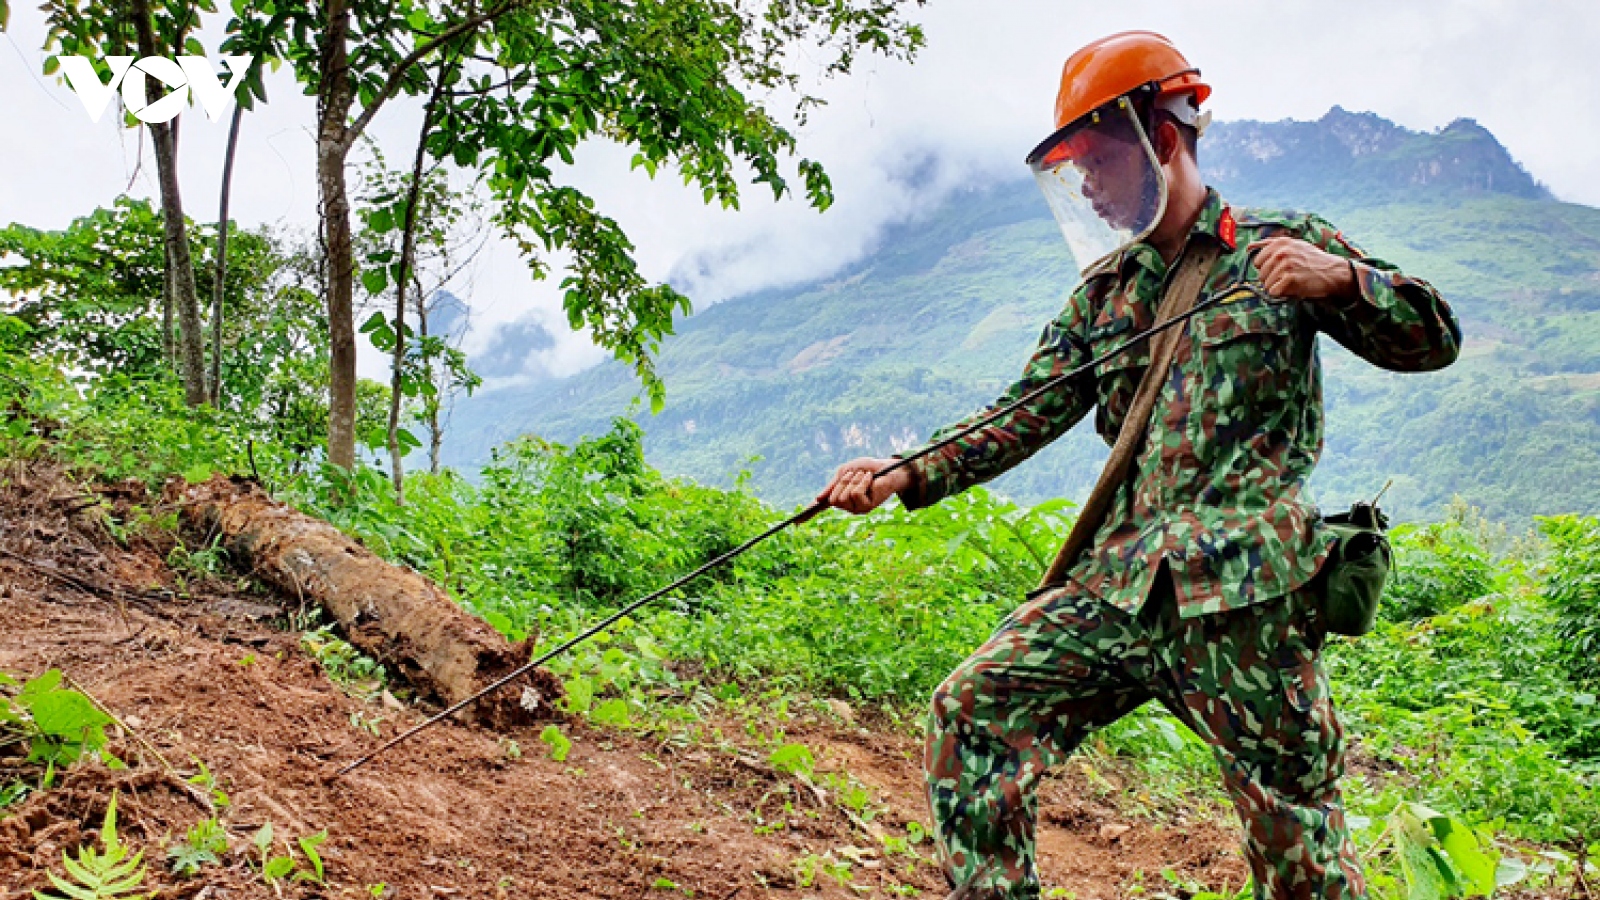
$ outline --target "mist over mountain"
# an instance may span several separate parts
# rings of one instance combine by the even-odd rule
[[[530,361],[539,352],[553,347],[556,342],[554,335],[537,322],[524,319],[507,324],[496,331],[484,349],[471,357],[471,365],[477,373],[487,379],[516,377],[531,374],[538,375],[537,366],[531,366]]]
[[[468,329],[470,322],[470,306],[464,299],[446,290],[438,290],[430,297],[428,315],[429,330],[431,334],[457,341]]]
[[[1199,144],[1202,173],[1234,206],[1310,209],[1329,217],[1359,246],[1440,287],[1461,317],[1467,338],[1462,360],[1440,374],[1383,373],[1324,340],[1328,443],[1313,486],[1328,509],[1367,496],[1394,478],[1386,503],[1402,518],[1436,515],[1457,495],[1505,519],[1600,508],[1600,329],[1600,210],[1556,201],[1484,128],[1465,118],[1434,132],[1412,132],[1375,115],[1334,109],[1317,121],[1215,123]],[[645,428],[651,461],[667,472],[723,485],[747,468],[756,493],[784,505],[810,498],[836,465],[859,454],[883,455],[916,445],[932,431],[991,401],[1019,371],[1040,331],[1077,283],[1076,269],[1031,179],[960,190],[918,220],[887,228],[874,252],[836,275],[813,283],[724,301],[685,320],[659,357],[669,396],[660,416],[629,409],[638,385],[623,367],[609,363],[572,377],[482,393],[457,407],[446,461],[470,470],[487,459],[493,445],[529,433],[564,442],[606,430],[613,416],[634,415]],[[995,483],[996,489],[1025,501],[1085,496],[1105,456],[1105,446],[1086,423]],[[483,363],[502,363],[539,336],[506,334]]]

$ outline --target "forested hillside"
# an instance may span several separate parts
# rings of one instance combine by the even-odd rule
[[[1440,374],[1398,375],[1376,371],[1325,340],[1330,435],[1315,485],[1326,507],[1373,494],[1392,476],[1388,502],[1402,518],[1437,517],[1454,496],[1466,497],[1492,517],[1525,521],[1529,515],[1600,509],[1600,357],[1600,210],[1559,202],[1514,162],[1489,132],[1465,119],[1435,133],[1408,132],[1376,116],[1333,110],[1318,122],[1216,124],[1200,144],[1206,178],[1236,205],[1315,209],[1338,224],[1360,247],[1440,286],[1463,320],[1467,347],[1459,363]],[[669,396],[662,414],[634,413],[646,431],[653,463],[706,483],[725,484],[745,468],[758,495],[786,504],[810,496],[838,463],[859,454],[888,454],[992,399],[1019,369],[1038,333],[1075,283],[1075,269],[1033,183],[1020,180],[963,191],[924,217],[886,232],[875,252],[825,281],[724,302],[693,315],[665,342],[660,364]],[[526,432],[561,441],[604,432],[639,390],[624,367],[610,363],[569,379],[481,394],[457,408],[446,458],[469,468],[484,463],[493,444]],[[1082,426],[996,485],[1024,502],[1086,493],[1105,451]]]

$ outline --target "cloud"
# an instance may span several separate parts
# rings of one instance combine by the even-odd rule
[[[472,356],[472,363],[475,370],[486,379],[503,379],[516,376],[533,376],[544,374],[538,355],[555,347],[557,341],[550,331],[536,321],[524,319],[508,323],[495,331],[485,348]]]

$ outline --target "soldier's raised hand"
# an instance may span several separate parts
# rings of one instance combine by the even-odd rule
[[[815,498],[833,507],[857,514],[867,513],[881,505],[894,495],[912,486],[912,474],[908,468],[901,468],[881,477],[874,478],[875,473],[893,464],[893,459],[862,457],[846,463],[837,470],[828,485]]]
[[[1266,291],[1277,297],[1309,300],[1353,298],[1359,290],[1352,263],[1347,259],[1328,252],[1303,239],[1281,235],[1252,242],[1247,247]]]

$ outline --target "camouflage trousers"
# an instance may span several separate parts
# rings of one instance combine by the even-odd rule
[[[1343,770],[1343,732],[1334,713],[1320,656],[1322,637],[1307,591],[1239,610],[1179,620],[1166,577],[1138,615],[1131,615],[1073,588],[1055,588],[1032,596],[935,691],[928,726],[925,765],[936,833],[951,885],[964,885],[972,897],[1038,898],[1041,889],[1035,861],[1036,786],[1048,767],[1064,760],[1088,734],[1155,698],[1213,748],[1227,790],[1244,825],[1244,847],[1258,898],[1364,898],[1364,879],[1347,828],[1337,781]]]

